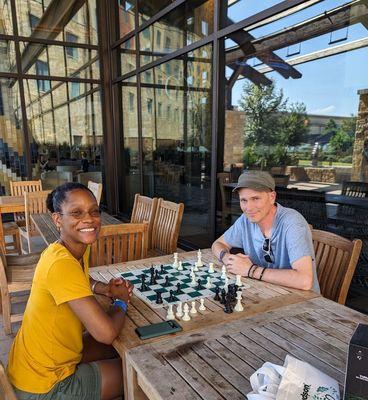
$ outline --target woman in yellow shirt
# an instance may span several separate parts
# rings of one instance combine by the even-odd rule
[[[113,399],[122,395],[122,370],[121,361],[111,345],[122,329],[125,321],[125,315],[132,292],[132,285],[122,279],[113,279],[107,284],[89,279],[89,246],[97,239],[101,224],[100,213],[95,197],[90,190],[81,184],[69,182],[58,187],[47,198],[47,206],[60,233],[60,239],[49,246],[42,254],[36,268],[30,295],[24,315],[22,325],[16,336],[9,355],[8,374],[19,399],[37,400],[60,399],[77,399],[82,400]],[[116,299],[107,314],[94,297],[93,292]]]

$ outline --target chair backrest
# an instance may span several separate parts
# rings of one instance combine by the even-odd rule
[[[21,196],[26,192],[32,192],[41,191],[42,189],[42,184],[41,180],[37,180],[35,181],[10,181],[10,191],[12,196]]]
[[[362,246],[362,241],[359,239],[349,240],[333,233],[320,230],[313,229],[312,232],[313,243],[316,257],[316,263],[317,273],[322,295],[341,304],[345,304],[346,298],[355,269],[358,261]]]
[[[99,266],[146,258],[147,254],[148,222],[135,224],[130,223],[122,224],[108,225],[102,226],[100,232],[98,240],[93,243],[91,247],[90,266]]]
[[[148,232],[148,248],[151,248],[152,236],[152,232],[154,220],[156,213],[157,208],[158,200],[157,198],[152,198],[141,195],[137,193],[135,196],[133,208],[130,223],[141,223],[145,221],[149,223]]]
[[[10,382],[6,374],[5,368],[4,367],[2,363],[0,361],[0,399],[3,400],[17,400],[14,391]]]
[[[176,251],[178,238],[182,220],[184,209],[184,203],[177,203],[166,201],[161,198],[158,201],[156,214],[153,226],[151,248],[156,249],[165,254],[170,254]]]
[[[100,204],[100,202],[102,194],[102,183],[97,183],[92,181],[88,181],[88,188],[91,190],[95,197],[97,201],[97,204]]]
[[[90,181],[96,182],[98,183],[102,183],[102,172],[96,171],[94,172],[79,173],[77,176],[77,179],[78,183],[81,183],[87,186],[89,180]]]
[[[47,212],[46,199],[48,195],[51,191],[49,190],[43,190],[45,191],[33,192],[29,192],[31,193],[25,192],[24,194],[25,210],[25,214],[26,226],[27,232],[35,231],[35,227],[30,218],[30,214],[38,214]]]
[[[368,196],[368,183],[366,182],[350,181],[344,181],[342,187],[342,195],[344,195],[354,197],[359,197],[363,198]]]

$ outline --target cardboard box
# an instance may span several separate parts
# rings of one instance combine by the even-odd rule
[[[368,400],[368,325],[359,324],[354,333],[350,341],[348,352],[348,356],[346,372],[344,396],[344,400]]]

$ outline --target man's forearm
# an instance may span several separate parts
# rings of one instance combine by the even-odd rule
[[[212,251],[216,258],[218,258],[222,262],[225,255],[225,254],[229,253],[230,250],[228,246],[221,242],[215,241],[212,246]]]

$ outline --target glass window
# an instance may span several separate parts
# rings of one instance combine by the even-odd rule
[[[78,97],[80,94],[80,83],[76,82],[71,82],[71,96],[69,97],[73,98]]]
[[[135,2],[133,1],[118,0],[119,27],[119,38],[123,37],[130,32],[135,28],[135,5],[134,7]]]
[[[157,1],[147,0],[138,0],[139,24],[140,23],[141,24],[149,19],[159,12],[159,11],[172,3],[172,0],[166,0],[158,2]]]
[[[1,58],[0,67],[0,72],[17,72],[16,70],[15,59],[15,53],[14,42],[9,40],[0,40],[0,54]]]
[[[77,59],[78,57],[78,48],[74,47],[67,47],[65,48],[67,56]],[[65,40],[68,42],[77,43],[78,41],[78,36],[75,35],[71,33],[67,32],[66,35]]]
[[[49,71],[47,62],[46,62],[38,60],[36,62],[36,74],[39,75],[49,75]],[[50,90],[50,81],[44,80],[37,80],[38,88],[39,92],[45,92],[49,90]]]
[[[31,30],[33,31],[38,24],[40,19],[39,17],[32,14],[29,14],[30,24]]]
[[[121,74],[123,75],[132,71],[137,68],[136,67],[136,59],[135,48],[136,50],[135,43],[135,37],[132,37],[120,45],[120,54]]]
[[[134,93],[129,92],[129,110],[130,112],[134,112],[135,100]]]
[[[209,0],[198,3],[189,1],[176,8],[159,20],[142,31],[139,35],[140,44],[141,64],[144,65],[164,55],[172,52],[186,45],[194,43],[213,32],[213,0]],[[156,40],[153,39],[156,35]]]

